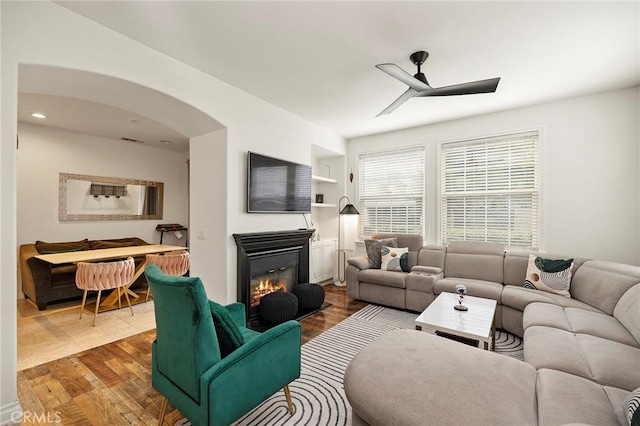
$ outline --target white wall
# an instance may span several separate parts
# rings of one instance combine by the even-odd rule
[[[50,241],[71,241],[85,238],[98,239],[138,237],[151,243],[159,243],[160,235],[155,229],[157,223],[187,223],[187,178],[188,172],[184,153],[158,148],[141,146],[137,144],[21,122],[18,126],[20,144],[17,153],[17,244],[31,243],[37,240]],[[58,221],[58,178],[60,172],[164,182],[164,197],[163,220],[74,221]],[[163,237],[163,243],[177,243],[170,233]]]
[[[50,2],[1,2],[2,80],[0,167],[2,175],[0,198],[1,282],[16,282],[16,239],[15,137],[17,130],[17,80],[19,63],[47,65],[81,70],[113,76],[157,90],[188,103],[226,126],[225,143],[226,168],[212,167],[219,161],[218,154],[205,149],[191,152],[191,184],[196,187],[191,191],[191,233],[193,241],[205,241],[192,245],[193,265],[205,282],[208,294],[220,302],[236,301],[235,282],[236,277],[235,246],[231,233],[293,229],[306,226],[302,215],[247,214],[245,204],[246,151],[250,150],[296,162],[310,164],[310,144],[328,147],[344,146],[341,138],[317,126],[182,63],[112,31]],[[0,285],[0,330],[3,337],[0,358],[0,417],[16,403],[16,287]],[[201,184],[217,182],[215,191],[200,191],[194,180]],[[214,207],[211,214],[194,211],[199,205],[195,200]],[[197,240],[198,231],[204,231],[205,240]],[[216,194],[223,194],[225,199],[215,199]],[[194,158],[201,152],[209,157]],[[200,264],[205,259],[210,263]]]
[[[443,142],[534,129],[541,129],[540,149],[542,186],[540,250],[547,252],[640,265],[640,220],[639,101],[640,89],[635,87],[600,94],[547,103],[530,107],[351,140],[348,143],[348,166],[356,169],[358,153],[402,146],[426,145],[426,243],[439,243],[438,204],[438,145]],[[355,184],[349,193],[355,197]]]

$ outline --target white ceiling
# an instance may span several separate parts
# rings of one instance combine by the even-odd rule
[[[29,64],[20,64],[18,76],[18,120],[24,122],[120,140],[124,138],[149,146],[184,152],[189,150],[189,138],[223,128],[220,123],[190,105],[162,93],[137,84],[105,75],[76,70]],[[40,119],[30,116],[35,111],[46,115],[47,119]]]
[[[388,131],[514,108],[557,99],[633,86],[640,84],[640,2],[538,2],[378,1],[374,2],[256,1],[252,2],[182,1],[57,1],[60,5],[192,66],[347,138]],[[416,50],[426,50],[431,54],[422,69],[433,87],[495,77],[502,77],[496,93],[476,95],[412,99],[388,116],[374,117],[405,90],[406,86],[375,68],[375,64],[393,62],[414,75],[415,69],[407,57]]]

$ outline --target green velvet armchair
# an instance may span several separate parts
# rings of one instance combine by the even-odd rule
[[[226,306],[230,317],[241,333],[244,343],[223,358],[212,315],[215,303],[208,301],[201,279],[195,277],[180,277],[164,275],[155,265],[148,265],[144,271],[154,299],[157,331],[157,337],[152,346],[152,386],[165,397],[160,412],[159,424],[163,423],[168,401],[194,425],[228,425],[247,413],[280,389],[284,391],[290,413],[294,412],[288,384],[300,376],[301,350],[301,328],[297,321],[289,321],[274,327],[263,333],[256,332],[245,327],[245,306],[237,302]]]

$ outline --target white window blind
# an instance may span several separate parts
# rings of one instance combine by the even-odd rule
[[[359,155],[359,189],[360,237],[365,238],[377,233],[388,232],[424,234],[424,201],[425,171],[424,146],[384,152],[368,153]]]
[[[539,198],[538,131],[529,132],[442,144],[441,153],[441,227],[443,244],[457,240],[498,242],[508,246],[538,249],[538,210]]]

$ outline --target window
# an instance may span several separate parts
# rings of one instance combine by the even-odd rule
[[[424,147],[417,147],[391,151],[360,154],[359,159],[359,190],[360,234],[362,239],[376,233],[387,232],[424,234],[424,203],[425,169]]]
[[[441,144],[441,227],[443,244],[456,240],[463,240],[497,242],[510,246],[537,249],[538,243],[538,208],[539,192],[538,147],[539,133],[536,131],[523,133]]]

